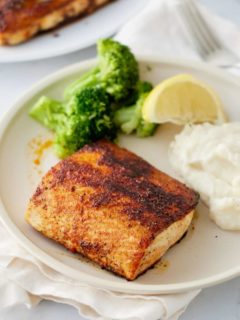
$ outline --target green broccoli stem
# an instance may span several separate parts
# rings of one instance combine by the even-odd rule
[[[135,108],[136,110],[135,104],[134,106],[121,108],[120,110],[116,111],[114,117],[114,121],[117,127],[120,127],[122,131],[123,132],[127,134],[131,134],[136,127],[138,123],[138,120],[136,116],[135,115]]]
[[[97,66],[86,73],[80,78],[75,81],[68,86],[66,88],[64,92],[64,99],[67,101],[73,96],[79,93],[80,93],[81,90],[85,88],[97,85],[99,81],[99,69]]]
[[[116,112],[116,125],[120,127],[123,133],[127,134],[131,134],[137,127],[139,123],[141,116],[141,110],[140,105],[132,105],[134,106],[122,108]]]
[[[42,96],[33,106],[29,112],[29,115],[37,121],[43,125],[51,130],[56,131],[60,121],[61,121],[62,114],[64,113],[64,107],[62,103],[58,101],[45,96]]]
[[[114,117],[114,121],[116,126],[121,129],[122,132],[126,134],[130,134],[136,131],[138,137],[145,137],[153,135],[157,127],[157,125],[146,121],[142,118],[142,107],[146,98],[148,94],[149,93],[141,93],[135,105],[128,107],[124,107],[116,111]]]
[[[155,132],[158,126],[157,124],[148,122],[142,119],[141,119],[139,124],[136,130],[137,136],[142,138],[154,135]]]

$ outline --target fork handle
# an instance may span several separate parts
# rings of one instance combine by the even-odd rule
[[[227,69],[239,69],[240,71],[240,62],[233,64],[224,64],[219,66],[220,68]]]
[[[231,52],[223,49],[223,50],[216,51],[213,53],[207,56],[207,62],[208,62],[216,66],[222,67],[223,66],[227,66],[234,65],[239,63],[239,58],[236,56]]]

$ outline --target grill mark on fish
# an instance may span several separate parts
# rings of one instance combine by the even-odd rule
[[[118,167],[118,171],[122,169],[126,172],[123,173],[133,178],[135,177],[144,176],[148,176],[150,175],[152,171],[152,167],[145,161],[143,159],[137,158],[136,157],[120,159],[115,156],[113,152],[111,152],[107,147],[103,156],[100,160],[99,163],[101,165],[113,166]]]
[[[84,253],[87,253],[98,254],[99,251],[103,249],[102,246],[101,246],[97,243],[92,243],[88,241],[84,240],[80,240],[79,243],[79,244],[81,247]]]
[[[100,194],[95,194],[90,196],[90,201],[92,202],[92,206],[95,208],[99,208],[105,206],[110,205],[113,200],[117,201],[116,196],[118,196],[110,193],[102,192],[98,193]]]

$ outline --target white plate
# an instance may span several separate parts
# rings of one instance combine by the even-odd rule
[[[29,199],[41,177],[33,169],[33,164],[28,145],[29,141],[38,135],[49,136],[49,132],[28,117],[27,112],[35,100],[43,94],[56,98],[61,98],[64,87],[95,63],[94,61],[86,61],[66,68],[40,82],[18,100],[2,120],[0,134],[0,194],[2,202],[0,208],[1,218],[8,230],[17,238],[20,243],[36,257],[49,266],[73,278],[98,287],[111,289],[116,291],[138,293],[166,293],[177,292],[212,285],[240,274],[240,236],[239,232],[229,232],[220,230],[209,218],[207,208],[200,204],[197,210],[199,217],[194,223],[195,231],[190,230],[187,236],[164,256],[163,260],[169,264],[167,268],[159,267],[150,270],[131,283],[117,276],[81,259],[79,255],[72,254],[59,245],[41,235],[30,227],[24,220],[23,215]],[[156,83],[169,76],[184,72],[190,73],[203,80],[210,85],[218,92],[222,99],[231,120],[240,120],[239,107],[239,100],[240,84],[238,80],[205,64],[168,61],[160,61],[156,59],[140,59],[142,78],[150,80]],[[147,139],[138,139],[134,136],[121,136],[120,144],[133,151],[147,160],[156,167],[170,174],[175,175],[169,163],[167,153],[169,143],[181,128],[171,125],[162,125],[155,136]],[[42,166],[43,173],[57,161],[50,148],[43,159]]]
[[[91,15],[82,18],[63,27],[57,28],[54,30],[40,35],[18,46],[6,47],[0,47],[0,62],[15,62],[37,60],[61,55],[76,51],[87,47],[95,43],[97,39],[106,37],[111,35],[118,30],[121,25],[122,25],[146,5],[146,0],[118,0],[100,9]],[[120,11],[123,14],[119,14]]]

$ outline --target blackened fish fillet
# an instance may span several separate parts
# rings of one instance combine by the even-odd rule
[[[134,279],[158,260],[173,244],[179,240],[186,231],[192,219],[194,209],[198,202],[198,195],[181,183],[153,167],[148,163],[136,155],[109,142],[101,141],[84,147],[79,151],[56,165],[45,175],[30,201],[25,216],[27,221],[36,229],[46,236],[60,243],[73,252],[79,252],[103,267],[116,273],[130,280]]]

